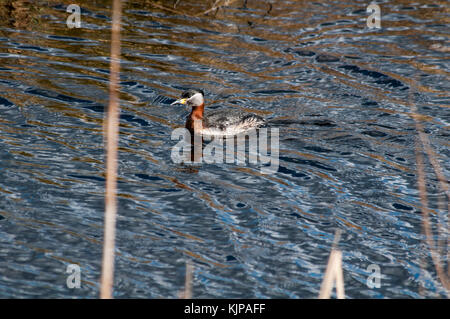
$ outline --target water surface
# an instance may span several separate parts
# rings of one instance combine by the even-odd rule
[[[177,298],[183,287],[186,261],[194,265],[193,298],[315,298],[318,294],[336,229],[344,231],[338,244],[343,253],[345,290],[347,298],[446,298],[423,239],[415,153],[417,133],[411,114],[411,103],[416,104],[428,137],[447,178],[449,170],[449,53],[448,1],[381,1],[382,29],[367,28],[367,1],[235,1],[229,6],[202,16],[209,7],[203,0],[181,0],[174,9],[173,1],[127,1],[123,7],[121,95],[117,238],[114,297],[121,298]],[[5,1],[0,4],[0,219],[0,298],[46,298],[98,297],[103,235],[104,156],[102,123],[108,99],[110,16],[109,1],[80,1],[82,28],[69,29],[66,24],[68,1]],[[228,107],[255,112],[271,120],[280,131],[280,166],[276,174],[262,175],[257,165],[207,164],[192,168],[171,162],[172,130],[183,126],[188,109],[170,105],[182,90],[193,87],[204,89],[208,108]],[[448,212],[437,205],[444,198],[430,163],[426,161],[426,177],[433,225],[448,222]],[[71,289],[66,286],[68,264],[81,266],[81,289]],[[381,288],[375,289],[366,286],[372,263],[381,267]],[[442,255],[447,248],[445,232],[434,227],[436,238],[443,242]]]

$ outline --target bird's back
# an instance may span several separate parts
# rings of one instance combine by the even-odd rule
[[[203,130],[202,134],[209,135],[234,135],[251,129],[255,129],[264,126],[267,122],[260,116],[255,114],[233,109],[227,109],[225,110],[219,110],[206,113],[203,120]]]

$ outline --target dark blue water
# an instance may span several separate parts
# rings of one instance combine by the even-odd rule
[[[343,230],[338,246],[342,251],[346,298],[440,298],[448,296],[437,275],[422,230],[422,211],[418,192],[415,147],[418,134],[411,113],[411,104],[417,105],[420,119],[447,180],[449,176],[449,27],[445,21],[446,1],[381,1],[381,29],[367,28],[366,1],[305,2],[301,1],[236,1],[208,15],[198,15],[209,8],[203,1],[183,0],[174,9],[172,1],[163,1],[157,6],[129,0],[124,5],[122,31],[121,115],[119,160],[118,209],[114,296],[118,298],[177,298],[184,285],[186,261],[193,262],[193,298],[317,298],[336,229]],[[66,5],[56,1],[6,1],[0,3],[0,258],[0,298],[59,298],[98,297],[103,235],[104,158],[102,121],[108,100],[110,17],[109,1],[78,1],[81,7],[81,28],[68,29]],[[183,126],[188,110],[182,106],[169,106],[183,89],[197,86],[205,91],[207,108],[229,107],[262,114],[279,128],[280,140],[279,170],[274,174],[261,174],[258,166],[230,164],[204,164],[191,168],[171,161],[172,129]],[[426,159],[426,178],[432,228],[444,269],[448,270],[448,200],[440,187],[430,162]],[[68,289],[66,268],[77,263],[81,270],[81,288]],[[370,288],[367,283],[373,263],[381,268],[380,288]]]

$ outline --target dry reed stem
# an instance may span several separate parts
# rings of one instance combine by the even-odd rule
[[[105,118],[106,132],[106,155],[107,159],[106,168],[105,218],[104,227],[104,239],[101,282],[100,293],[100,298],[104,299],[108,299],[112,298],[112,293],[114,269],[115,230],[117,207],[116,195],[117,187],[117,159],[118,155],[119,105],[118,87],[120,67],[120,41],[121,7],[121,0],[114,0],[113,4],[112,13],[111,50],[110,79],[109,77],[109,107]]]
[[[192,288],[193,276],[193,272],[194,268],[191,262],[188,261],[186,264],[185,286],[184,290],[184,294],[183,298],[186,299],[191,299],[192,297]]]
[[[329,299],[332,291],[334,282],[336,282],[336,294],[338,299],[345,299],[344,284],[343,280],[342,259],[342,252],[339,250],[332,250],[329,259],[327,267],[318,298],[321,299]]]
[[[180,291],[179,290],[178,296],[179,298],[184,299],[192,299],[192,289],[193,275],[194,267],[190,261],[187,261],[186,264],[185,283],[184,289]]]
[[[448,280],[445,275],[442,268],[439,255],[435,248],[435,244],[434,242],[429,219],[429,215],[427,193],[425,182],[424,166],[422,152],[421,154],[420,146],[418,142],[416,142],[416,158],[418,174],[418,184],[420,199],[422,207],[422,218],[423,227],[427,244],[430,250],[431,257],[437,273],[438,277],[443,285],[448,291]]]
[[[211,8],[196,15],[197,16],[208,14],[210,12],[220,8],[220,6],[217,6],[218,4],[221,0],[216,0]]]
[[[151,2],[147,2],[147,3],[156,8],[163,10],[180,15],[188,15],[184,13],[179,11],[175,10],[175,8],[179,1],[177,1],[175,7],[174,5],[174,9],[167,7],[163,5],[161,5],[157,3]]]
[[[225,0],[222,5],[221,3],[219,6],[219,2],[222,0],[216,0],[212,7],[209,9],[194,16],[198,17],[197,16],[205,15],[212,11],[217,10],[224,6],[228,6],[232,4],[232,3],[236,1],[237,0]]]
[[[173,6],[174,10],[178,4],[181,0],[176,0]]]
[[[329,258],[326,271],[322,283],[318,299],[329,299],[333,288],[333,284],[336,283],[336,295],[338,299],[345,299],[344,283],[343,279],[342,258],[342,252],[336,249],[338,242],[340,238],[341,231],[337,229],[335,236],[333,246]]]
[[[424,163],[420,145],[419,146],[419,142],[416,142],[416,158],[418,174],[418,185],[420,198],[422,209],[422,219],[423,227],[425,235],[426,242],[430,251],[431,257],[437,273],[439,279],[447,291],[449,291],[449,286],[448,279],[443,270],[442,267],[439,254],[436,250],[430,223],[429,216],[428,202],[424,169]]]
[[[443,211],[447,208],[447,212],[450,212],[450,195],[447,182],[444,176],[441,166],[437,160],[437,156],[430,145],[430,141],[421,124],[417,118],[416,123],[416,129],[419,128],[418,134],[422,147],[425,151],[436,175],[439,182],[439,185],[442,190],[447,198],[447,207],[445,208],[440,196],[438,199],[438,204],[439,210]],[[449,230],[448,225],[446,230],[444,225],[439,222],[438,223],[438,242],[437,246],[439,247],[438,250],[443,250],[446,248],[448,249],[450,243]],[[448,273],[450,276],[450,267],[448,267]],[[415,104],[413,108],[417,111]],[[445,243],[447,247],[444,247]],[[418,151],[418,148],[415,149]],[[447,237],[447,240],[444,238]],[[447,258],[448,261],[448,255]],[[448,277],[447,280],[448,283]]]
[[[225,1],[222,5],[218,5],[221,0],[216,0],[215,2],[210,9],[204,11],[194,15],[179,11],[175,9],[178,4],[179,4],[180,0],[179,0],[174,3],[174,4],[173,8],[172,8],[152,2],[149,2],[150,5],[156,8],[170,12],[175,14],[193,17],[196,17],[201,16],[207,14],[212,11],[219,9],[224,6],[230,5],[232,3],[236,1],[234,0],[225,0]]]
[[[419,194],[422,208],[422,222],[425,235],[425,240],[428,246],[430,253],[438,278],[446,290],[448,296],[450,296],[450,283],[449,279],[441,265],[441,259],[434,240],[430,223],[427,193],[423,152],[427,154],[430,162],[437,177],[439,182],[439,185],[442,189],[447,197],[448,204],[447,208],[449,213],[450,209],[450,197],[447,183],[442,170],[434,152],[431,147],[428,136],[425,132],[417,112],[417,107],[411,95],[410,98],[410,107],[418,136],[416,143],[415,151],[417,168]],[[438,219],[438,223],[439,230],[443,228],[440,224]],[[439,206],[443,208],[443,206],[439,201]],[[448,225],[447,227],[447,237],[448,235]]]
[[[209,13],[215,10],[217,10],[223,7],[223,6],[227,6],[231,4],[237,0],[225,0],[224,3],[219,5],[220,0],[216,0],[212,6],[211,8],[194,15],[183,12],[176,10],[177,5],[179,4],[180,0],[178,0],[174,3],[173,8],[172,8],[153,2],[146,2],[150,5],[156,8],[170,12],[175,14],[182,15],[190,17],[197,17],[208,14]]]

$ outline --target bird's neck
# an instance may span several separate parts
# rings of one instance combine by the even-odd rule
[[[204,104],[200,104],[202,105],[194,106],[193,105],[192,110],[186,121],[186,127],[191,133],[192,134],[201,132],[203,128],[203,120]]]
[[[191,118],[195,120],[196,119],[203,119],[204,109],[204,103],[201,103],[203,104],[197,106],[193,106],[192,109],[190,116]]]

